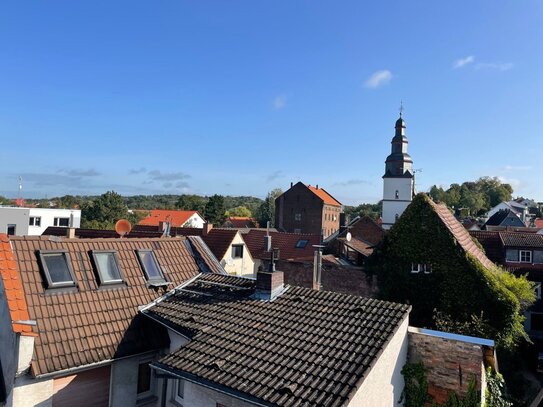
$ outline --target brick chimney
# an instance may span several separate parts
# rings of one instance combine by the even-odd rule
[[[275,248],[271,252],[269,269],[266,271],[258,271],[257,274],[256,284],[254,297],[261,300],[270,301],[281,295],[284,291],[284,272],[275,270],[275,262],[279,257],[279,250]]]
[[[322,287],[321,281],[322,273],[322,250],[325,246],[317,245],[312,245],[315,249],[314,255],[313,274],[312,285],[312,289],[320,291]]]
[[[213,224],[209,223],[210,222],[205,222],[203,226],[203,233],[202,231],[203,236],[207,236],[213,227]]]

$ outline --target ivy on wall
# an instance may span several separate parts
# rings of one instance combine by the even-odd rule
[[[507,272],[498,268],[490,270],[485,267],[470,253],[466,253],[436,212],[425,194],[418,194],[400,218],[385,236],[384,240],[375,250],[369,262],[369,270],[377,273],[382,299],[411,304],[413,308],[410,316],[411,324],[422,327],[437,328],[463,334],[493,338],[500,347],[512,348],[526,335],[523,326],[523,311],[535,299],[532,286],[525,278],[518,278]],[[431,264],[431,273],[411,273],[412,264]]]

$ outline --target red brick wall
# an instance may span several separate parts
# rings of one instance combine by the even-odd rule
[[[429,387],[428,392],[437,403],[444,403],[451,392],[456,392],[460,397],[466,394],[470,377],[474,376],[480,391],[482,381],[486,383],[484,376],[483,353],[482,345],[475,344],[417,333],[409,332],[408,361],[412,363],[421,361],[428,370],[427,376]]]
[[[349,267],[338,265],[323,264],[321,280],[322,290],[331,291],[368,297],[375,297],[377,293],[377,281],[376,277],[365,273],[363,269],[358,267]],[[313,288],[313,262],[308,262],[277,261],[276,265],[276,269],[284,272],[284,283],[309,288]]]
[[[283,230],[290,233],[294,233],[296,229],[300,229],[300,233],[320,234],[322,229],[323,209],[323,201],[301,183],[297,183],[282,195],[276,199],[276,214],[275,225],[279,230]],[[300,220],[296,220],[295,215],[298,214],[302,215]]]

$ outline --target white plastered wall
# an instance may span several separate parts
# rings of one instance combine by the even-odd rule
[[[408,325],[408,317],[402,323],[383,351],[358,390],[348,405],[351,407],[384,407],[403,406],[399,402],[401,393],[404,386],[404,382],[401,370],[407,361],[408,339],[407,331]]]

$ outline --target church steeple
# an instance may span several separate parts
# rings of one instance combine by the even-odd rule
[[[413,173],[413,162],[410,156],[407,152],[408,141],[406,135],[406,125],[402,115],[403,111],[403,105],[400,109],[400,115],[395,124],[395,133],[391,143],[391,153],[387,158],[385,162],[385,173],[383,177],[382,223],[383,229],[389,229],[401,215],[405,209],[411,202],[413,195],[414,178]]]
[[[407,151],[408,141],[406,135],[406,125],[402,115],[402,111],[400,111],[400,116],[395,124],[395,134],[391,142],[391,153],[387,158],[385,162],[385,173],[383,177],[408,177],[413,175],[412,168],[413,161]]]

